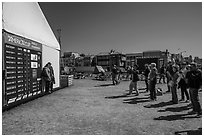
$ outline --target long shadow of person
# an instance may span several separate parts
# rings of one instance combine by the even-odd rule
[[[153,119],[156,120],[161,120],[172,121],[179,120],[183,120],[191,118],[201,118],[195,115],[193,117],[192,115],[187,113],[188,114],[178,114],[174,115],[160,116],[156,118]],[[190,115],[192,116],[189,116]]]
[[[202,128],[199,128],[195,130],[189,130],[179,131],[175,132],[175,135],[202,135]]]
[[[175,107],[170,107],[166,108],[163,110],[158,110],[158,112],[164,112],[168,111],[173,112],[179,112],[183,111],[188,110],[192,107],[191,106],[189,103],[187,106]]]
[[[147,108],[155,108],[164,107],[169,105],[173,105],[173,102],[171,101],[167,101],[169,102],[161,102],[157,104],[150,104],[143,107]]]
[[[134,104],[146,102],[149,102],[150,101],[149,97],[137,97],[135,98],[127,99],[123,100],[123,103]]]
[[[134,96],[135,95],[121,94],[123,95],[110,96],[105,97],[106,99],[110,99],[121,98]]]

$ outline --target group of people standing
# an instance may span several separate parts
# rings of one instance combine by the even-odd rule
[[[146,92],[150,91],[150,99],[152,100],[156,100],[156,92],[155,88],[157,81],[157,72],[156,63],[151,63],[150,65],[146,64],[145,65],[145,69],[143,73],[144,77],[145,75]],[[138,65],[136,63],[133,68],[128,71],[130,72],[128,72],[131,76],[131,81],[129,85],[129,93],[127,94],[132,94],[134,88],[137,97],[139,94],[137,87],[137,82],[140,80],[139,77]]]
[[[54,71],[51,63],[49,61],[43,68],[42,73],[41,71],[42,85],[42,91],[46,93],[52,93],[53,91],[53,84],[55,84],[55,82]]]
[[[192,113],[196,113],[198,116],[203,114],[202,113],[201,107],[200,105],[198,96],[198,92],[202,85],[202,75],[201,71],[197,68],[197,64],[194,62],[188,65],[186,64],[182,64],[179,68],[179,66],[172,62],[169,62],[167,68],[166,72],[167,74],[167,80],[168,92],[171,92],[172,94],[172,102],[177,105],[178,101],[183,101],[187,102],[191,101],[191,102],[193,109]],[[182,99],[178,100],[177,91],[180,87],[181,91],[181,98]],[[186,99],[185,101],[185,97],[186,95]]]
[[[145,69],[143,72],[145,79],[146,88],[146,92],[150,91],[150,99],[154,101],[157,99],[156,93],[157,75],[159,75],[159,84],[163,78],[163,83],[167,83],[168,91],[166,92],[170,92],[172,94],[172,98],[171,102],[174,104],[178,104],[179,100],[181,102],[187,102],[185,103],[191,102],[193,109],[194,110],[190,113],[196,113],[198,116],[203,114],[202,113],[200,103],[199,104],[198,92],[202,85],[202,75],[201,70],[197,69],[197,64],[194,62],[188,65],[186,64],[178,65],[174,62],[169,61],[166,67],[164,65],[160,68],[159,73],[156,67],[156,63],[146,64],[145,65]],[[129,85],[129,93],[127,94],[132,94],[134,88],[137,96],[139,93],[137,87],[137,81],[139,81],[139,76],[138,65],[134,65],[133,67],[129,67],[127,73],[127,77],[125,78],[129,78],[129,75],[131,75],[131,81]],[[181,98],[182,99],[178,100],[177,91],[180,87],[181,93]],[[166,77],[167,81],[164,81]],[[115,83],[113,78],[113,84]],[[115,78],[115,76],[112,77]]]

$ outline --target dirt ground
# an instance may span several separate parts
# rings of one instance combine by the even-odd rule
[[[148,97],[149,93],[145,93],[143,89],[145,85],[143,81],[138,82],[138,87],[140,92],[140,96],[130,95],[125,95],[128,91],[128,86],[130,81],[123,81],[118,85],[115,86],[111,85],[111,81],[98,81],[90,79],[81,79],[79,80],[74,80],[74,85],[70,87],[59,90],[53,93],[34,100],[11,109],[2,113],[2,134],[5,135],[77,135],[174,135],[176,134],[193,135],[202,133],[202,118],[197,118],[195,114],[193,115],[187,114],[192,110],[189,103],[180,102],[179,104],[170,104],[171,96],[170,92],[157,97],[157,101],[150,101]],[[166,92],[166,84],[158,84],[157,87],[161,87]],[[202,94],[199,91],[200,103]],[[178,91],[178,96],[180,100],[180,91]]]

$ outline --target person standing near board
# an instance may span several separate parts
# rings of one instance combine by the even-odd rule
[[[43,68],[42,73],[41,71],[42,83],[42,89],[43,93],[45,89],[45,93],[49,93],[50,84],[51,82],[51,78],[49,66],[50,64],[47,63]]]
[[[48,61],[48,66],[50,70],[50,75],[51,79],[50,84],[50,93],[53,92],[53,84],[55,84],[55,82],[54,71],[51,63],[49,62]]]

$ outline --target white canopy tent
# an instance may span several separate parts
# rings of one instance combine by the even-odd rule
[[[2,28],[6,31],[23,37],[38,42],[42,44],[42,65],[44,66],[47,62],[51,62],[54,70],[56,83],[53,88],[56,88],[60,86],[60,61],[60,46],[47,21],[38,3],[34,2],[3,2],[2,5]]]

